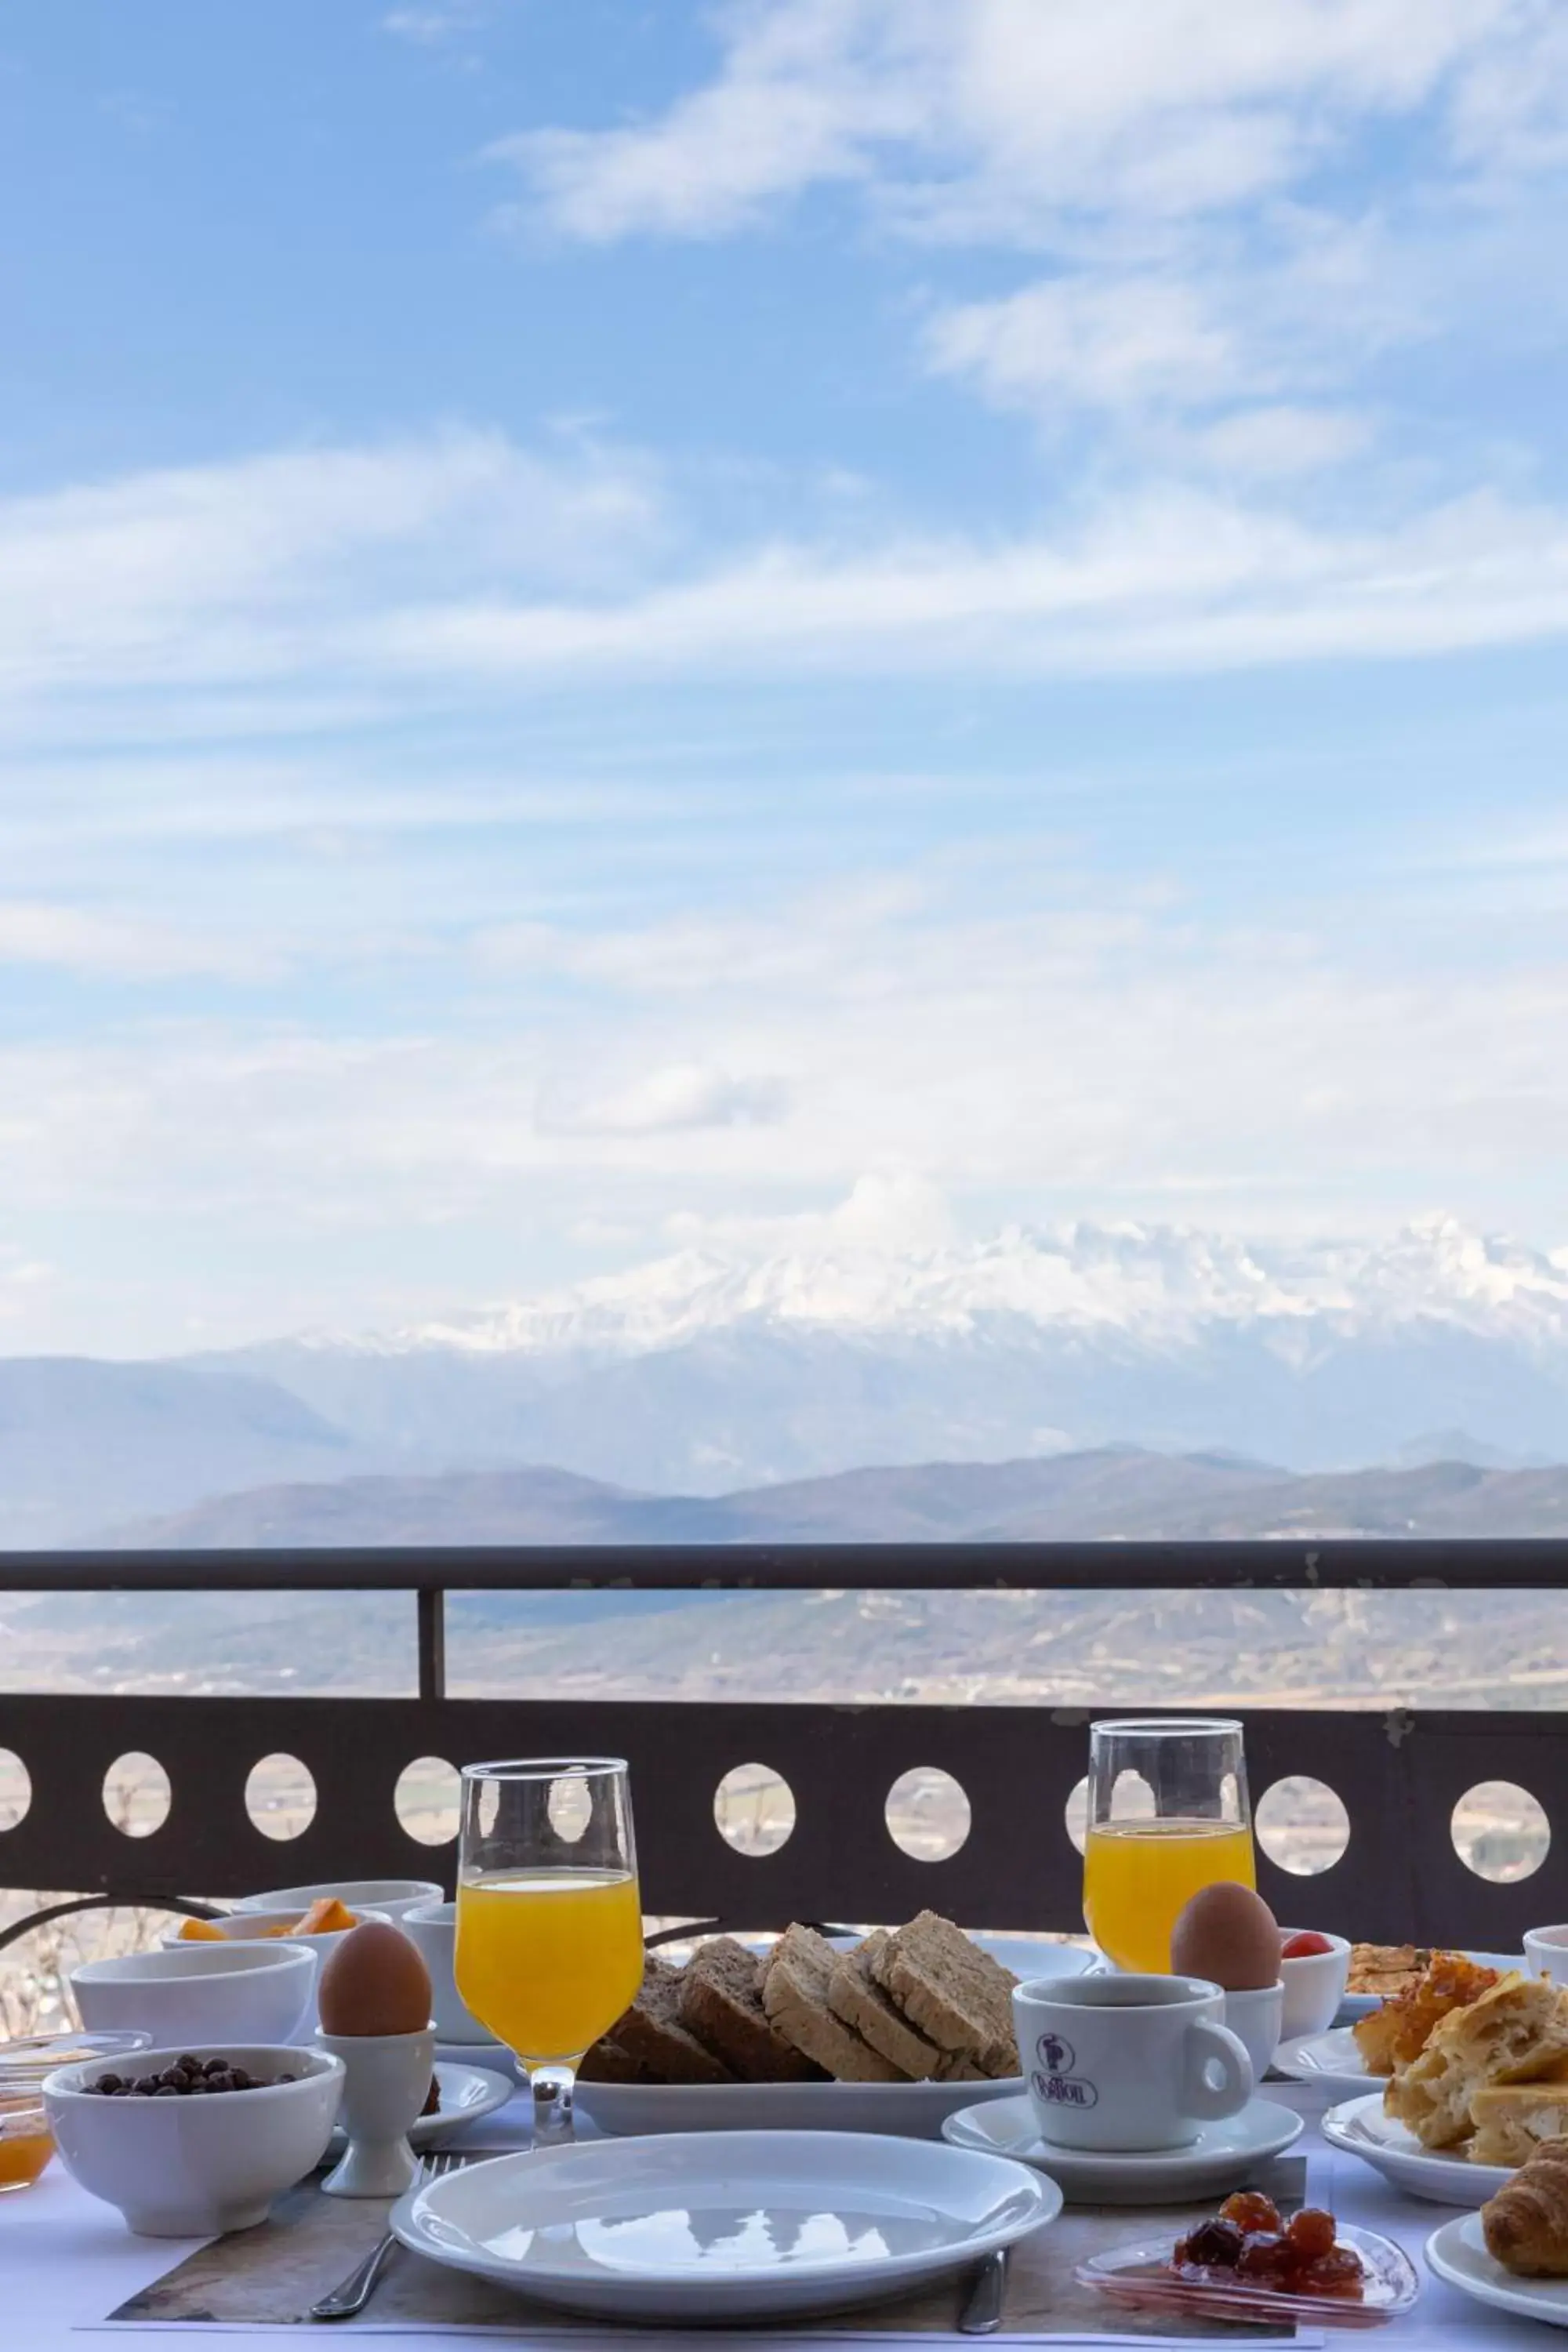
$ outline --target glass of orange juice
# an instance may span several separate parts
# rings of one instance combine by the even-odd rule
[[[1256,1870],[1241,1725],[1233,1719],[1148,1718],[1110,1720],[1091,1725],[1084,1886],[1085,1926],[1103,1953],[1122,1971],[1168,1973],[1172,1924],[1192,1895],[1211,1883],[1230,1881],[1255,1887]]]
[[[543,1759],[472,1765],[463,1771],[455,1961],[457,1987],[468,2009],[519,2056],[533,2090],[536,2144],[571,2138],[575,2070],[584,2053],[630,2005],[642,1980],[644,1956],[627,1765],[616,1759]]]

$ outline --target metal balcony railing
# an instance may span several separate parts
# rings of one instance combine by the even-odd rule
[[[454,1850],[416,1843],[397,1818],[393,1790],[412,1759],[575,1751],[624,1753],[633,1769],[645,1908],[650,1913],[763,1928],[796,1917],[891,1922],[928,1904],[973,1926],[1071,1930],[1080,1927],[1079,1867],[1063,1811],[1085,1765],[1087,1710],[1005,1706],[766,1704],[448,1697],[443,1649],[446,1594],[563,1589],[928,1590],[1568,1589],[1568,1541],[581,1548],[0,1556],[0,1592],[403,1591],[413,1595],[418,1696],[405,1698],[0,1694],[0,1747],[19,1754],[32,1780],[29,1809],[0,1839],[0,1887],[71,1889],[122,1902],[235,1896],[269,1884],[406,1874],[451,1880]],[[1516,1948],[1525,1927],[1568,1916],[1568,1837],[1555,1842],[1532,1876],[1501,1885],[1479,1877],[1455,1851],[1453,1808],[1478,1782],[1513,1781],[1538,1798],[1554,1829],[1568,1825],[1568,1717],[1551,1712],[1242,1710],[1254,1798],[1287,1776],[1310,1775],[1339,1792],[1351,1818],[1350,1844],[1334,1866],[1306,1881],[1259,1857],[1259,1885],[1281,1918],[1375,1939]],[[892,1843],[883,1810],[892,1782],[914,1767],[942,1767],[968,1794],[970,1834],[946,1860],[914,1860]],[[771,1766],[794,1791],[795,1828],[775,1853],[737,1853],[715,1825],[714,1790],[733,1766]],[[252,1766],[282,1751],[307,1766],[319,1795],[310,1823],[286,1845],[262,1834],[244,1801]],[[130,1839],[105,1811],[105,1772],[128,1750],[152,1754],[169,1774],[173,1804],[155,1833]],[[1101,1713],[1154,1711],[1133,1676],[1108,1664]]]

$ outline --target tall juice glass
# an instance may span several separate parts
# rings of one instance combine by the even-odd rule
[[[1097,1723],[1091,1727],[1084,1891],[1085,1925],[1103,1953],[1122,1971],[1168,1973],[1172,1924],[1192,1895],[1212,1883],[1230,1881],[1255,1887],[1256,1869],[1241,1724],[1229,1719],[1131,1718]]]
[[[463,1774],[455,1964],[457,1986],[466,2005],[523,2063],[534,2095],[535,2138],[542,2144],[572,2137],[574,2071],[584,2052],[628,2007],[642,1982],[644,1954],[627,1767],[615,1759],[543,1759],[468,1766]]]

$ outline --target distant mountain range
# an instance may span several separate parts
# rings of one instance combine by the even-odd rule
[[[123,1545],[164,1549],[531,1543],[679,1543],[1200,1538],[1293,1536],[1495,1536],[1568,1532],[1568,1467],[1494,1470],[1451,1461],[1414,1468],[1295,1476],[1271,1466],[1220,1455],[1162,1456],[1126,1447],[993,1465],[941,1464],[864,1470],[708,1497],[637,1495],[554,1470],[357,1477],[335,1483],[270,1486],[220,1498],[169,1518],[137,1524],[121,1533]]]
[[[386,1514],[461,1541],[465,1525],[515,1524],[519,1509],[479,1478],[547,1463],[683,1524],[705,1497],[720,1527],[738,1490],[806,1485],[865,1465],[1009,1465],[1126,1444],[1170,1456],[1230,1455],[1311,1474],[1454,1460],[1506,1470],[1568,1459],[1568,1257],[1481,1235],[1439,1217],[1379,1243],[1249,1244],[1179,1228],[1087,1225],[897,1253],[845,1244],[764,1259],[689,1252],[548,1297],[373,1338],[319,1334],[179,1362],[135,1365],[56,1359],[0,1361],[0,1544],[75,1544],[264,1487],[332,1486],[312,1507],[342,1526]],[[273,1500],[234,1508],[305,1524],[307,1506]],[[372,1502],[354,1481],[399,1478],[400,1496]],[[1340,1511],[1325,1493],[1300,1507]]]

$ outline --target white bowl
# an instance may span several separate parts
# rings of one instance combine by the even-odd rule
[[[107,2070],[98,2059],[58,2070],[44,2083],[44,2105],[60,2158],[71,2177],[90,2194],[119,2209],[132,2232],[153,2237],[207,2237],[253,2226],[264,2220],[275,2197],[310,2173],[325,2154],[342,2098],[344,2070],[340,2059],[320,2051],[268,2043],[204,2044],[200,2041],[146,2051],[135,2062],[139,2073],[157,2073],[184,2054],[231,2059],[268,2084],[268,2088],[205,2096],[112,2098],[83,2088]],[[299,2078],[289,2084],[272,2079],[286,2071]]]
[[[280,1888],[244,1897],[233,1906],[234,1914],[285,1912],[292,1908],[302,1915],[315,1901],[335,1897],[359,1916],[376,1915],[399,1924],[406,1910],[441,1899],[444,1891],[439,1884],[405,1879],[328,1882]]]
[[[1292,2040],[1327,2031],[1331,2026],[1345,1995],[1352,1946],[1346,1938],[1330,1935],[1330,1951],[1280,1960],[1280,1976],[1284,1988],[1281,2039]],[[1282,1944],[1304,1929],[1280,1928]]]
[[[440,1900],[409,1909],[399,1923],[404,1933],[416,1943],[425,1960],[431,1980],[433,2014],[438,2042],[447,2045],[492,2043],[495,2037],[465,2006],[456,1986],[454,1970],[456,1902]]]
[[[85,2027],[141,2030],[155,2043],[232,2041],[287,2045],[301,2036],[314,2003],[316,1961],[301,1944],[279,1941],[263,1945],[202,1941],[85,1962],[68,1979]]]
[[[1251,2060],[1255,2084],[1261,2086],[1281,2040],[1284,1987],[1279,1981],[1274,1986],[1225,1992],[1223,2023],[1241,2040]]]
[[[1532,1974],[1550,1979],[1560,1986],[1568,1984],[1568,1926],[1555,1926],[1529,1930],[1523,1937],[1523,1949],[1528,1968]]]
[[[255,1910],[246,1913],[237,1912],[206,1923],[219,1929],[224,1941],[243,1944],[259,1941],[264,1948],[276,1948],[279,1939],[269,1935],[268,1930],[291,1927],[301,1914],[291,1906],[276,1912]],[[305,2017],[298,2031],[308,2035],[318,2026],[317,1997],[321,1967],[352,1929],[341,1929],[332,1933],[289,1937],[286,1939],[312,1957],[314,1966]],[[215,1950],[220,1947],[205,1937],[195,1943],[184,1941],[175,1929],[163,1937],[164,1950]],[[363,1909],[356,1912],[356,1925],[371,1919],[388,1925],[384,1913]]]

